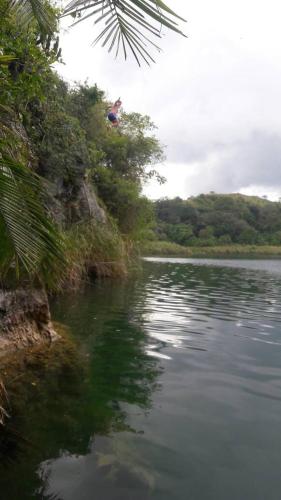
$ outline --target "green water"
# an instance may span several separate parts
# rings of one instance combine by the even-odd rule
[[[30,362],[28,380],[23,384],[22,404],[18,404],[6,430],[0,434],[0,498],[4,500],[155,500],[281,500],[281,260],[253,260],[147,259],[140,275],[122,283],[102,282],[89,287],[82,293],[59,298],[52,305],[53,317],[70,327],[77,346],[70,363],[52,362],[42,370],[40,360]]]

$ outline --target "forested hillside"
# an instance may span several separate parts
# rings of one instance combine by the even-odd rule
[[[262,245],[266,244],[281,245],[281,203],[268,201],[267,199],[237,194],[219,194],[211,193],[201,195],[184,200],[180,198],[158,200],[154,204],[157,221],[153,237],[159,240],[169,241],[186,246],[210,246],[236,244],[253,244]]]

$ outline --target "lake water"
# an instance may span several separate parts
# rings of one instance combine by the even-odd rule
[[[105,281],[88,287],[83,293],[58,298],[52,306],[54,318],[70,327],[78,349],[79,359],[72,370],[52,370],[45,374],[46,381],[38,392],[31,386],[28,403],[13,419],[19,438],[2,437],[2,465],[0,469],[0,498],[4,500],[169,500],[281,500],[281,260],[227,260],[151,258],[144,261],[142,274],[121,283]]]

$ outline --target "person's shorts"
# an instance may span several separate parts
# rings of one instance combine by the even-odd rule
[[[118,121],[117,120],[117,117],[115,113],[110,112],[108,115],[108,117],[109,121],[114,122]]]

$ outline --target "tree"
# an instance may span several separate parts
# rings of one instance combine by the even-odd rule
[[[153,127],[148,117],[137,116],[137,121],[134,113],[133,118],[130,122],[130,115],[126,115],[126,125],[121,130],[120,134],[109,129],[102,135],[98,134],[97,142],[90,142],[91,155],[93,160],[92,173],[93,182],[100,197],[106,205],[111,215],[116,218],[122,232],[138,238],[140,230],[152,221],[154,217],[151,203],[145,197],[141,196],[141,187],[144,181],[154,175],[157,177],[157,172],[153,169],[148,170],[152,164],[162,159],[162,148],[157,139],[148,133]],[[144,124],[140,127],[140,122]]]
[[[168,223],[165,227],[167,236],[169,240],[178,244],[185,245],[187,245],[192,237],[194,236],[193,231],[191,226],[186,224],[179,224],[173,225]]]
[[[258,234],[256,230],[253,228],[249,227],[242,230],[237,239],[238,242],[244,244],[254,244],[257,242],[258,238]]]
[[[223,245],[228,245],[232,244],[232,240],[230,236],[230,235],[225,234],[225,235],[220,236],[218,239],[218,244]]]
[[[212,226],[206,226],[206,227],[201,229],[199,232],[199,238],[203,239],[207,239],[213,237],[214,235],[214,230]]]
[[[156,128],[148,116],[143,116],[138,113],[132,113],[122,115],[122,125],[120,129],[120,134],[113,131],[111,131],[101,139],[100,145],[104,153],[103,161],[107,168],[111,169],[121,177],[138,183],[139,185],[154,176],[159,182],[163,182],[164,180],[153,167],[164,160],[163,148],[152,132]]]
[[[177,197],[173,199],[160,199],[155,202],[155,207],[157,215],[160,221],[171,223],[169,224],[188,223],[194,224],[197,219],[197,211],[191,206],[186,202],[179,197]]]

